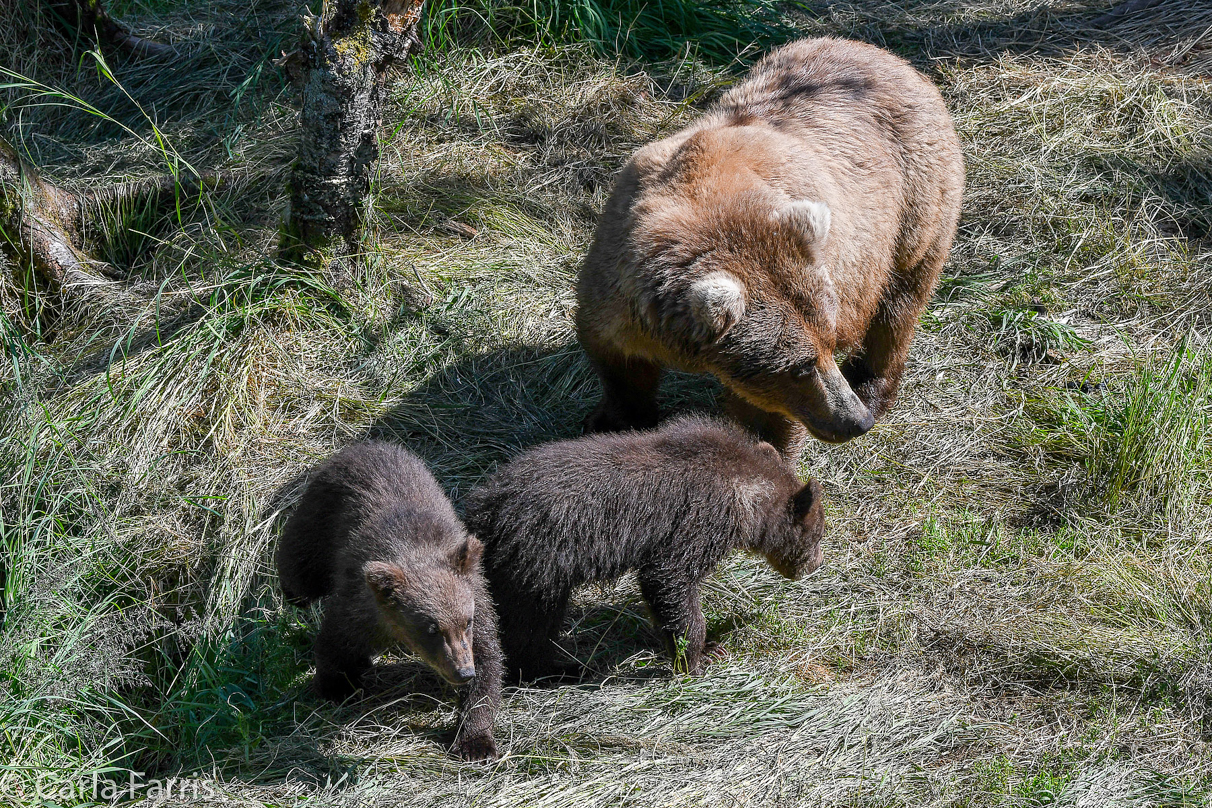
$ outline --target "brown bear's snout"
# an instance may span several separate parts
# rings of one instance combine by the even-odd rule
[[[874,415],[854,392],[843,375],[830,358],[818,362],[817,373],[812,376],[806,388],[801,388],[806,394],[804,402],[796,410],[795,415],[817,438],[827,442],[841,443],[864,434],[871,429],[875,421]]]
[[[825,439],[831,442],[841,443],[864,434],[874,426],[875,419],[869,410],[860,404],[861,410],[855,412],[851,411],[842,413],[830,422],[825,431]]]
[[[460,684],[465,683],[475,678],[476,672],[469,632],[457,637],[448,639],[446,646],[447,666],[448,673],[447,677],[453,684]]]

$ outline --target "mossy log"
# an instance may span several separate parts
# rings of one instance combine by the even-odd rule
[[[302,63],[303,81],[300,116],[301,134],[297,158],[290,177],[290,206],[283,232],[282,250],[284,258],[330,268],[357,253],[372,172],[379,155],[377,138],[390,68],[420,49],[417,31],[424,0],[334,0],[326,18],[306,18],[304,42],[295,59]]]

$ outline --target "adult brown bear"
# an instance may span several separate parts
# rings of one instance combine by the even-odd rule
[[[772,53],[698,121],[673,136],[641,148],[624,167],[604,211],[578,281],[578,337],[602,378],[605,396],[586,424],[588,432],[648,427],[657,422],[656,392],[663,366],[715,374],[728,389],[731,413],[790,457],[797,456],[808,432],[825,441],[840,442],[865,433],[894,402],[917,319],[932,293],[953,239],[960,210],[964,173],[958,139],[940,94],[927,79],[895,55],[862,43],[824,38],[794,42]]]

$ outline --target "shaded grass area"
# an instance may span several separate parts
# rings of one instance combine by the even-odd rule
[[[887,422],[852,444],[813,447],[801,472],[821,477],[828,493],[827,565],[804,582],[782,582],[756,558],[731,558],[710,582],[706,599],[710,630],[731,655],[700,680],[672,675],[631,580],[579,593],[566,646],[588,669],[581,685],[510,690],[497,731],[508,757],[489,768],[447,760],[453,694],[412,659],[390,656],[375,668],[366,699],[336,708],[307,692],[310,645],[319,613],[283,607],[271,567],[273,538],[309,464],[369,434],[401,440],[425,456],[456,501],[499,461],[535,442],[576,434],[598,388],[572,337],[573,277],[614,172],[634,147],[679,128],[732,77],[708,58],[616,63],[589,46],[522,46],[523,28],[489,49],[475,30],[461,31],[392,91],[366,259],[346,291],[271,263],[292,125],[281,79],[257,65],[291,29],[293,9],[271,4],[230,8],[131,4],[128,21],[188,46],[182,73],[118,64],[114,75],[195,165],[249,171],[254,180],[208,192],[196,207],[165,219],[123,212],[111,240],[121,293],[106,310],[43,302],[6,263],[0,276],[0,535],[3,551],[0,639],[0,794],[27,802],[39,783],[67,787],[94,773],[202,777],[218,786],[197,804],[313,804],[654,805],[1206,805],[1209,782],[1208,717],[1212,681],[1209,458],[1208,233],[1212,100],[1198,59],[1203,28],[1173,25],[1173,3],[1119,30],[1087,26],[1106,4],[840,3],[783,18],[807,31],[861,36],[906,53],[938,80],[957,118],[969,171],[964,221],[948,275],[921,327],[901,400]],[[52,175],[91,185],[164,171],[161,159],[72,110],[24,107],[5,121]],[[135,127],[147,126],[113,83],[36,53],[18,64]],[[661,399],[669,410],[712,409],[718,387],[704,379],[674,375]]]

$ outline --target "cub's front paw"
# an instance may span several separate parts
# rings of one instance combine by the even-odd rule
[[[360,677],[352,678],[345,673],[328,671],[322,672],[318,671],[315,676],[313,682],[315,690],[321,697],[337,703],[342,703],[356,692],[361,689]]]
[[[485,734],[460,735],[455,741],[451,749],[452,756],[467,761],[474,761],[490,762],[496,760],[499,756],[493,737],[489,732]]]
[[[701,655],[696,666],[690,673],[693,675],[702,675],[708,665],[727,659],[730,655],[728,651],[723,646],[716,642],[710,641],[705,644]]]

